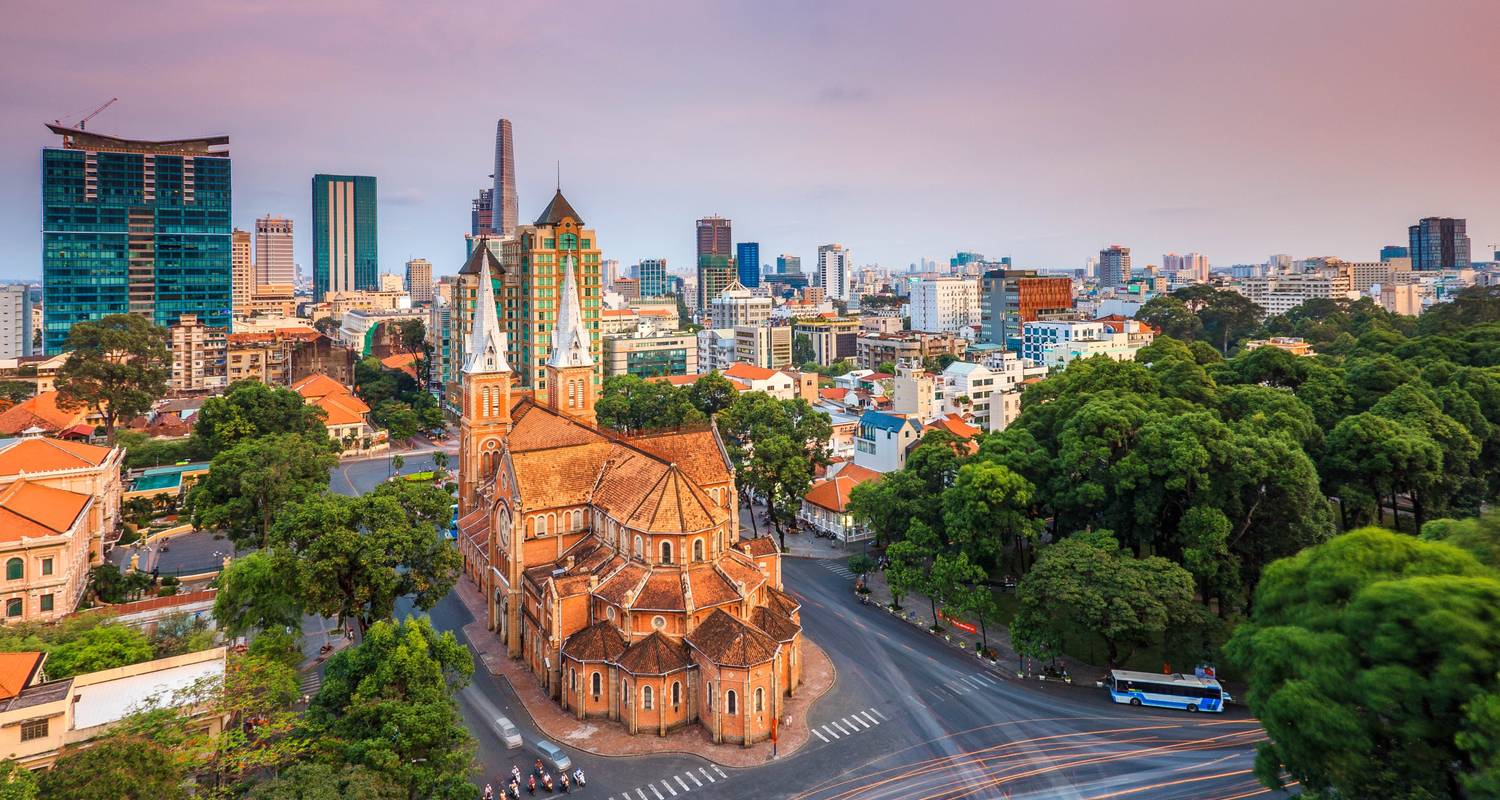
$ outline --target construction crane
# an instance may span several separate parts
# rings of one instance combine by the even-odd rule
[[[97,116],[116,102],[119,98],[113,97],[84,117],[74,126],[78,130],[85,130],[87,122]],[[54,123],[60,126],[62,125],[61,120],[54,120]]]

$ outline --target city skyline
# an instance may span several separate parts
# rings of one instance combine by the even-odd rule
[[[661,256],[681,271],[695,263],[690,221],[715,212],[735,220],[738,234],[772,252],[814,258],[818,245],[844,241],[858,260],[894,269],[963,249],[1013,257],[1018,267],[1076,268],[1110,242],[1121,242],[1152,264],[1166,252],[1202,252],[1216,265],[1263,261],[1271,252],[1373,259],[1383,245],[1404,243],[1406,227],[1429,215],[1467,218],[1476,258],[1486,258],[1500,237],[1500,206],[1485,137],[1500,113],[1479,105],[1456,126],[1450,109],[1483,98],[1488,48],[1480,18],[1500,21],[1500,9],[1456,2],[1475,23],[1436,38],[1404,35],[1430,25],[1432,10],[1379,2],[1307,9],[1288,2],[1234,10],[1160,1],[1120,8],[1079,2],[1038,11],[948,3],[969,21],[955,28],[948,13],[911,14],[904,6],[876,5],[857,15],[835,2],[790,15],[752,14],[733,6],[696,7],[649,26],[630,10],[599,6],[582,28],[549,26],[540,7],[518,8],[517,32],[487,51],[461,47],[469,12],[436,10],[406,34],[411,57],[387,64],[375,43],[403,28],[398,15],[371,14],[353,27],[342,14],[290,6],[121,19],[107,31],[78,31],[40,8],[15,10],[0,42],[8,74],[33,77],[5,90],[0,128],[0,278],[40,278],[39,168],[47,120],[75,121],[113,95],[121,100],[89,125],[101,133],[137,138],[224,134],[236,140],[234,225],[250,230],[258,216],[280,213],[310,231],[304,187],[315,172],[375,175],[383,185],[380,272],[396,272],[409,257],[428,258],[439,275],[457,271],[474,192],[492,173],[496,117],[515,122],[520,220],[539,214],[556,180],[584,207],[623,265]],[[651,64],[624,57],[642,41],[673,39],[687,27],[719,32]],[[218,51],[244,83],[182,73],[182,65],[205,56]],[[611,126],[569,125],[569,93],[582,91]],[[1399,39],[1410,58],[1372,61],[1364,44]],[[508,75],[502,92],[457,79],[481,70]],[[165,20],[182,48],[146,48]],[[311,237],[298,238],[296,262],[311,269]],[[586,58],[566,56],[580,36],[596,43]],[[1184,46],[1152,49],[1131,44],[1166,37]],[[305,37],[330,37],[330,50],[316,54]],[[315,71],[324,77],[314,85],[288,79]],[[762,66],[754,71],[729,66],[745,58]],[[876,53],[910,53],[888,65]]]

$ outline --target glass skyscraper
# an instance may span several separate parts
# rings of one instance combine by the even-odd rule
[[[1409,254],[1412,271],[1424,271],[1466,269],[1470,267],[1470,240],[1466,233],[1466,219],[1444,218],[1431,217],[1421,219],[1418,224],[1409,227]]]
[[[668,295],[667,274],[667,259],[644,259],[637,266],[637,274],[641,298],[660,297]]]
[[[761,268],[758,242],[741,242],[736,245],[738,276],[739,283],[748,288],[759,287],[761,280]]]
[[[137,313],[164,327],[175,324],[181,314],[194,314],[207,326],[228,328],[231,320],[231,187],[227,136],[169,141],[128,140],[55,125],[47,126],[63,138],[62,147],[42,149],[42,222],[44,301],[43,347],[48,355],[62,351],[72,325],[112,314]]]
[[[327,292],[378,290],[377,205],[375,177],[317,174],[312,179],[313,240],[314,258],[314,301],[322,301]]]

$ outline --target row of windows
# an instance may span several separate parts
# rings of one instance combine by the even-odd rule
[[[18,556],[6,560],[5,572],[7,581],[22,580],[25,576],[25,569],[24,560]],[[40,559],[41,576],[49,576],[54,574],[54,560],[51,556]]]
[[[24,602],[22,598],[10,598],[6,601],[5,614],[6,618],[18,618],[24,615]],[[55,596],[50,593],[39,596],[39,612],[52,612],[55,607]]]
[[[1158,683],[1139,681],[1117,680],[1115,684],[1115,691],[1121,693],[1136,691],[1144,693],[1197,698],[1219,699],[1222,691],[1217,687],[1207,687],[1178,684]]]

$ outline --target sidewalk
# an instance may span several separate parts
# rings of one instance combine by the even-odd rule
[[[986,629],[988,647],[996,651],[997,659],[991,663],[1011,674],[1024,677],[1038,677],[1043,665],[1033,659],[1023,659],[1012,647],[1007,626],[991,622]],[[900,617],[927,630],[934,624],[929,598],[925,595],[913,593],[904,596]],[[1056,659],[1071,677],[1074,684],[1091,685],[1105,677],[1108,671],[1101,667],[1087,664],[1067,656]],[[954,646],[970,654],[976,654],[975,644],[981,641],[981,634],[964,631],[947,620],[939,622],[946,631],[941,636]],[[866,575],[866,585],[870,592],[870,602],[888,609],[893,598],[883,572],[875,572]],[[972,623],[959,617],[961,621]]]
[[[486,610],[484,599],[466,575],[454,590],[476,621],[464,626],[464,633],[485,668],[508,682],[538,728],[550,739],[599,756],[622,757],[668,754],[694,755],[727,767],[755,767],[772,759],[772,744],[768,741],[745,747],[734,744],[714,744],[702,724],[692,724],[661,737],[652,733],[628,734],[620,723],[606,719],[578,719],[549,697],[521,660],[508,658],[497,636],[485,627]],[[776,751],[779,759],[798,751],[811,737],[805,720],[810,707],[833,686],[837,674],[828,656],[809,639],[802,639],[803,675],[797,694],[785,700],[785,713],[792,721],[780,729]]]
[[[821,559],[841,559],[857,553],[865,552],[870,543],[861,542],[845,545],[836,540],[818,536],[810,529],[804,528],[795,533],[788,530],[786,537],[786,547],[782,549],[783,554],[790,557]],[[765,517],[764,507],[757,504],[755,508],[755,526],[751,525],[749,506],[740,505],[741,538],[747,539],[771,537],[781,549],[781,538],[776,535],[774,528]]]

